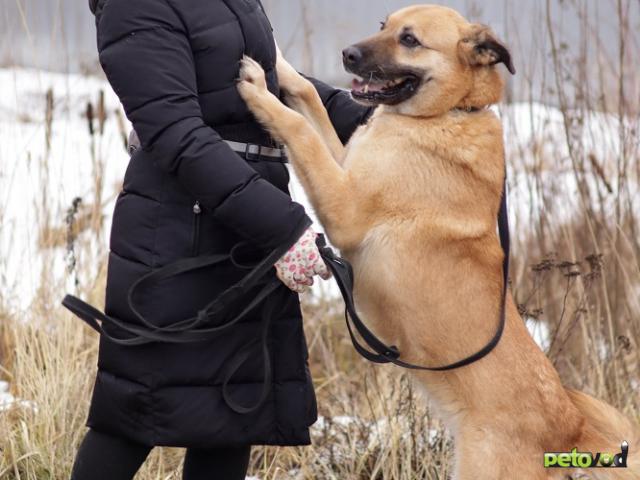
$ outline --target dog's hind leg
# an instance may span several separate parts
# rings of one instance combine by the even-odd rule
[[[280,86],[285,94],[285,103],[291,108],[305,117],[325,142],[335,160],[341,164],[344,157],[344,148],[330,120],[327,112],[315,87],[306,79],[299,74],[284,58],[278,48],[278,54],[276,67]]]
[[[258,120],[278,139],[288,147],[292,163],[309,198],[315,209],[333,244],[340,249],[348,249],[360,243],[365,232],[362,216],[357,214],[358,208],[354,185],[349,174],[336,162],[328,145],[323,141],[318,133],[304,117],[281,103],[279,99],[268,91],[263,71],[258,63],[245,56],[242,63],[238,88],[241,95]]]

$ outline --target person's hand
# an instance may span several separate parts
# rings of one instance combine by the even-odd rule
[[[330,278],[331,274],[321,257],[315,241],[317,235],[310,227],[287,252],[275,265],[278,278],[289,288],[298,293],[302,293],[308,290],[309,286],[313,285],[313,276],[318,275],[325,280]]]

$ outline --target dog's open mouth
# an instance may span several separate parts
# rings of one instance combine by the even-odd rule
[[[400,75],[382,77],[378,75],[371,75],[364,78],[360,77],[353,80],[351,93],[354,98],[369,103],[380,103],[392,105],[400,103],[414,95],[421,83],[421,78],[417,75],[413,73],[398,74]]]

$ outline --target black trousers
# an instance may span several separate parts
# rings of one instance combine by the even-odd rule
[[[142,465],[150,452],[151,448],[120,438],[91,430],[86,435],[78,451],[72,471],[71,480],[132,480],[136,473]],[[206,450],[188,448],[186,451],[183,473],[183,480],[245,480],[249,462],[250,446],[241,448],[225,448]]]

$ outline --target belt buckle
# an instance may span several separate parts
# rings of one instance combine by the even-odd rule
[[[249,161],[254,160],[259,160],[261,153],[262,146],[257,144],[246,143],[245,154],[245,159]],[[250,152],[251,147],[257,147],[257,153],[254,153]]]

